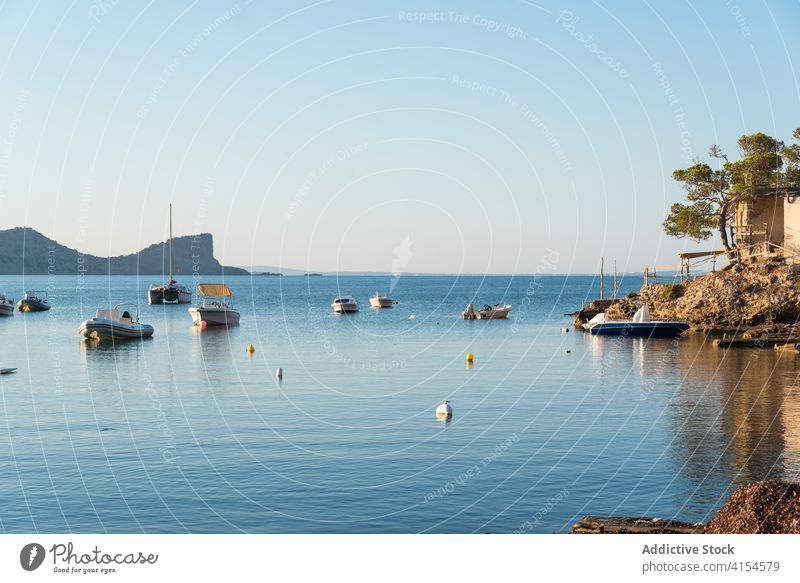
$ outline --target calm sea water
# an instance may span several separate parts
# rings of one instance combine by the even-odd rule
[[[368,296],[393,285],[389,277],[229,277],[242,317],[239,328],[200,330],[193,327],[185,306],[147,306],[145,293],[151,278],[1,277],[0,289],[18,299],[25,288],[49,288],[53,310],[0,319],[0,367],[19,367],[18,374],[0,377],[0,530],[6,532],[564,532],[584,514],[636,514],[706,521],[738,483],[769,477],[795,479],[800,468],[800,406],[796,358],[777,357],[771,350],[720,351],[698,335],[680,341],[598,338],[559,329],[572,323],[564,314],[597,295],[598,281],[589,277],[403,277],[393,283],[400,305],[388,310],[369,310]],[[142,321],[155,325],[155,338],[107,347],[81,341],[77,328],[94,310],[124,301],[139,301]],[[460,312],[469,303],[509,302],[515,305],[510,321],[461,321]],[[339,293],[355,295],[363,309],[354,316],[334,316],[328,304]],[[437,420],[433,411],[446,398],[455,411],[450,423]],[[639,288],[640,278],[624,278],[621,292]],[[474,366],[465,365],[465,353],[475,353]],[[282,383],[274,379],[276,367],[285,369]],[[244,349],[252,341],[257,351],[251,356]]]

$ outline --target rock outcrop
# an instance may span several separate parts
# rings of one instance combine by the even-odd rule
[[[796,324],[800,316],[800,278],[791,266],[772,263],[763,263],[732,270],[711,273],[681,284],[660,284],[643,286],[639,294],[623,298],[609,308],[607,312],[610,319],[629,319],[641,305],[646,302],[653,320],[687,320],[694,329],[733,328],[737,329]]]
[[[7,275],[25,274],[30,275],[54,274],[59,275],[136,275],[161,275],[169,272],[168,262],[169,258],[166,242],[154,244],[136,253],[106,258],[85,254],[60,244],[30,228],[15,228],[0,231],[0,274]],[[222,266],[214,256],[213,238],[211,234],[203,233],[198,235],[173,238],[173,271],[175,275],[185,275],[195,273],[206,275],[248,275],[247,271],[240,268]]]
[[[743,485],[736,490],[725,505],[714,515],[705,528],[706,534],[800,534],[800,485],[772,480]]]

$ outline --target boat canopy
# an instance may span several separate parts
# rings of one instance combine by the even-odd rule
[[[204,296],[223,297],[232,297],[233,293],[227,284],[221,283],[202,283],[197,285],[197,288],[200,294]]]
[[[635,323],[647,323],[651,321],[649,311],[647,304],[643,304],[635,314],[632,321]]]
[[[602,312],[597,314],[587,323],[587,327],[589,327],[600,324],[604,324],[608,322],[608,318],[606,312]]]

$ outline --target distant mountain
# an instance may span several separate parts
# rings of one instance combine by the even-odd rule
[[[85,254],[62,245],[33,229],[19,227],[0,231],[0,274],[9,275],[25,274],[30,275],[46,274],[69,275],[83,274],[88,275],[160,275],[169,273],[169,258],[167,242],[154,244],[136,253],[106,258]],[[224,267],[214,258],[213,237],[208,232],[196,235],[173,238],[173,272],[175,276],[186,276],[195,273],[202,275],[248,275],[249,271],[236,267]]]

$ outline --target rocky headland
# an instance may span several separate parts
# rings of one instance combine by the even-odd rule
[[[738,265],[730,269],[706,274],[683,283],[653,284],[643,286],[640,291],[611,302],[605,309],[610,319],[629,319],[643,304],[647,303],[652,320],[681,320],[688,321],[692,329],[713,333],[729,333],[746,334],[784,332],[800,331],[800,272],[794,266],[779,262],[764,262],[750,265]]]
[[[169,256],[167,241],[156,243],[132,254],[107,257],[102,257],[84,253],[65,246],[33,229],[20,227],[0,231],[0,275],[76,275],[162,275],[169,272]],[[242,268],[224,266],[215,258],[213,238],[209,232],[195,235],[176,237],[172,241],[173,257],[173,271],[175,275],[185,275],[195,273],[206,275],[246,275],[250,273]]]

